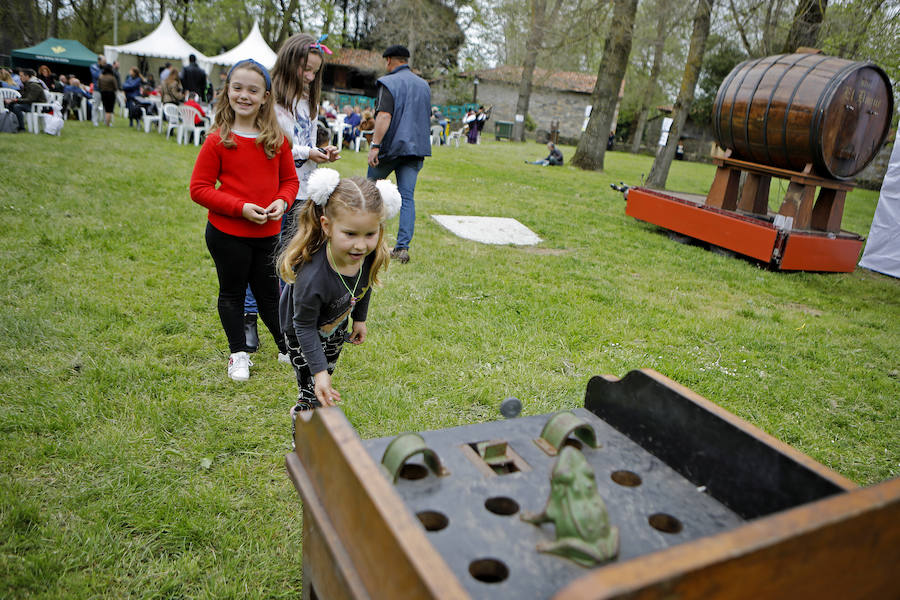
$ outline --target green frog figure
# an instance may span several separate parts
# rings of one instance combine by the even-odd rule
[[[556,540],[537,544],[537,550],[569,558],[585,567],[591,567],[614,558],[618,554],[619,546],[618,528],[610,525],[606,506],[597,489],[594,473],[581,452],[570,446],[563,446],[551,474],[551,492],[544,510],[541,514],[523,513],[520,519],[538,525],[553,521],[556,531]]]

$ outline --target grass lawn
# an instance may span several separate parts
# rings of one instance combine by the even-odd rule
[[[227,345],[216,312],[216,275],[203,238],[205,211],[189,199],[187,187],[197,149],[129,129],[120,117],[111,130],[69,121],[61,136],[0,135],[0,301],[0,333],[5,341],[0,360],[0,596],[39,598],[296,598],[301,582],[300,504],[282,464],[289,447],[289,410],[296,392],[292,371],[276,361],[275,344],[265,336],[249,382],[236,385],[226,375]],[[862,485],[900,475],[900,281],[861,269],[851,274],[781,273],[670,240],[656,228],[625,216],[622,196],[609,188],[610,182],[638,183],[651,166],[650,157],[607,153],[605,173],[525,165],[547,153],[542,145],[485,142],[481,147],[437,148],[419,176],[416,227],[409,265],[392,265],[371,304],[368,342],[345,350],[334,378],[348,419],[365,439],[497,419],[500,400],[512,394],[523,401],[525,415],[581,406],[589,377],[652,367]],[[432,213],[515,217],[546,241],[533,248],[487,246],[458,238],[433,222]],[[675,162],[668,188],[705,194],[714,176],[710,165]],[[848,197],[843,228],[867,235],[878,193],[856,189]],[[347,152],[336,167],[345,175],[364,173],[364,155]]]

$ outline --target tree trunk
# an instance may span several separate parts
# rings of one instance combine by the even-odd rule
[[[638,152],[642,141],[649,111],[650,105],[655,95],[664,49],[665,42],[668,35],[668,29],[667,25],[670,8],[669,0],[660,0],[656,7],[658,11],[657,34],[654,44],[654,52],[650,74],[638,114],[638,119],[631,142],[630,152],[634,154]]]
[[[598,72],[598,76],[591,97],[592,109],[587,127],[579,142],[572,160],[573,165],[586,170],[602,170],[603,166],[607,142],[622,80],[625,74],[631,50],[633,29],[638,0],[616,0],[614,4],[613,15]]]
[[[646,185],[660,189],[664,189],[671,163],[674,158],[676,148],[694,98],[694,91],[699,77],[709,33],[714,0],[699,0],[694,18],[690,46],[680,91],[673,110],[673,120],[664,149],[657,153],[649,174]]]
[[[512,139],[525,142],[525,118],[527,114],[531,96],[533,73],[537,59],[538,52],[543,41],[546,4],[545,0],[532,0],[532,6],[529,36],[523,66],[522,75],[519,86]]]
[[[742,44],[747,55],[752,56],[754,52],[749,41],[744,27],[745,15],[740,14],[738,11],[734,0],[730,0],[729,3],[733,20],[741,39]],[[771,1],[768,6],[771,10]],[[769,17],[767,13],[767,22]]]
[[[422,23],[421,20],[418,16],[419,12],[419,4],[418,0],[411,0],[411,5],[408,14],[410,18],[409,21],[407,43],[407,48],[410,53],[409,65],[412,69],[416,57],[417,39],[416,32],[416,24]]]
[[[276,45],[279,49],[281,45],[289,36],[290,30],[290,25],[292,18],[298,7],[298,0],[290,0],[288,6],[283,15],[282,21]]]
[[[851,40],[848,47],[846,43],[840,47],[837,55],[843,58],[857,60],[857,53],[862,42],[869,34],[869,28],[876,14],[880,11],[881,7],[884,3],[884,0],[880,0],[870,6],[870,10],[862,24],[858,29],[856,34],[852,36]]]
[[[808,47],[813,48],[817,47],[819,39],[819,33],[827,6],[827,0],[800,0],[796,8],[790,31],[788,35],[783,49],[783,53],[793,53],[800,47]]]
[[[58,27],[59,23],[59,12],[61,0],[53,0],[51,8],[50,22],[49,37],[59,37],[58,33],[59,29]]]

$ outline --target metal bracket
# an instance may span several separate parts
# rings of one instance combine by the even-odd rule
[[[381,461],[382,467],[387,473],[392,482],[396,483],[402,468],[411,457],[422,452],[424,461],[436,476],[443,476],[448,473],[435,452],[426,446],[424,439],[417,433],[404,433],[393,439],[386,448]]]
[[[557,455],[565,442],[571,435],[584,444],[595,449],[602,446],[597,440],[595,432],[591,425],[570,411],[562,411],[549,418],[544,427],[539,438],[533,442],[551,457]]]

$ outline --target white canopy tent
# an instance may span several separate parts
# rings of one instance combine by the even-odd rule
[[[104,45],[104,54],[109,63],[119,59],[120,65],[120,72],[126,72],[132,66],[137,66],[139,57],[144,58],[151,73],[156,74],[156,66],[160,67],[166,62],[173,62],[173,66],[180,67],[175,61],[179,61],[182,65],[187,64],[189,55],[194,54],[197,58],[198,64],[203,68],[206,57],[198,50],[185,41],[175,29],[167,12],[156,29],[148,35],[141,39],[127,44],[115,46]]]
[[[884,177],[878,202],[862,258],[858,264],[865,268],[898,278],[900,278],[900,144],[895,140],[887,171]]]
[[[228,67],[242,60],[250,58],[255,60],[271,70],[276,61],[276,54],[268,45],[260,33],[257,20],[255,21],[252,29],[245,39],[231,50],[213,57],[206,57],[201,65],[210,74],[215,65]]]

